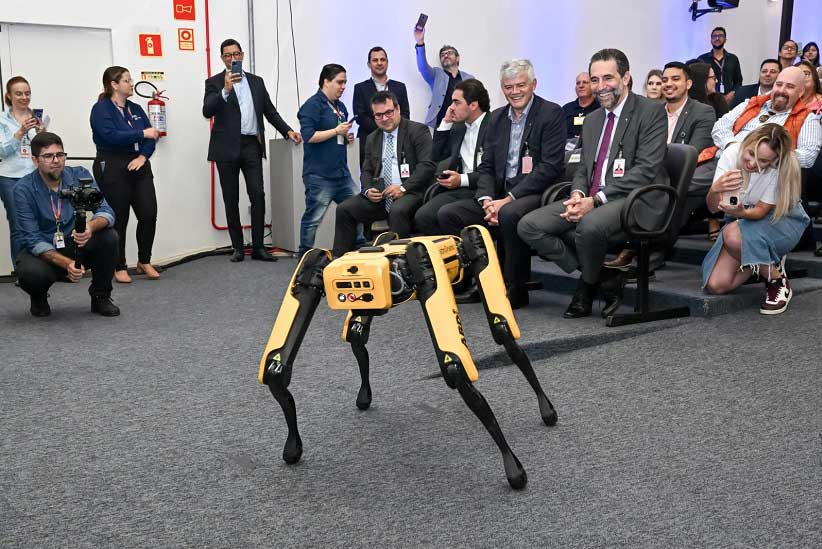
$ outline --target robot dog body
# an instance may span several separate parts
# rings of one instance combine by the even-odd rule
[[[356,399],[357,406],[365,411],[370,405],[372,396],[369,381],[369,358],[366,346],[372,320],[394,307],[415,299],[420,302],[444,379],[449,387],[457,389],[465,402],[488,430],[501,452],[508,482],[515,489],[522,489],[527,483],[526,472],[508,445],[489,405],[473,384],[478,378],[477,370],[467,346],[461,321],[451,286],[461,281],[467,267],[477,281],[494,342],[503,346],[526,378],[536,394],[543,422],[548,425],[556,424],[557,414],[542,389],[527,356],[515,341],[521,334],[508,301],[493,242],[486,228],[471,225],[463,230],[460,238],[449,236],[424,237],[396,240],[389,234],[380,235],[373,246],[348,253],[333,261],[328,250],[313,249],[306,253],[298,265],[285,296],[260,363],[258,379],[261,384],[266,384],[282,409],[288,426],[288,434],[282,457],[288,463],[296,463],[302,455],[302,444],[297,427],[296,409],[293,397],[288,390],[294,361],[311,319],[324,294],[331,309],[348,310],[342,338],[351,345],[360,370],[361,386]]]

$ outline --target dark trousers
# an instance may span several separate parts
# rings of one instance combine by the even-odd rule
[[[439,235],[444,234],[438,222],[438,211],[444,206],[460,200],[470,199],[474,196],[475,191],[467,187],[453,189],[440,191],[418,209],[414,217],[414,225],[418,233],[425,235]]]
[[[151,263],[152,248],[156,230],[157,210],[157,202],[151,166],[148,160],[139,170],[129,171],[126,166],[140,153],[113,153],[98,151],[93,167],[93,175],[105,197],[115,214],[115,229],[119,236],[119,245],[116,263],[116,270],[125,270],[127,267],[125,251],[126,247],[126,231],[131,209],[133,209],[137,219],[136,237],[138,248],[138,262],[145,264]]]
[[[519,198],[503,207],[498,213],[499,229],[499,239],[502,245],[503,261],[503,275],[508,288],[514,291],[523,291],[530,276],[530,249],[517,233],[517,226],[521,218],[540,206],[541,195],[530,195]],[[474,198],[449,203],[438,210],[438,222],[443,234],[458,235],[464,227],[476,224],[488,226],[484,219],[484,211]]]
[[[93,233],[86,245],[82,249],[82,262],[86,269],[92,269],[92,279],[89,290],[90,295],[110,295],[112,288],[112,278],[114,273],[118,246],[118,233],[110,227]],[[48,290],[56,281],[66,279],[67,273],[65,269],[56,266],[40,257],[32,255],[29,251],[23,250],[18,255],[16,265],[16,271],[20,287],[31,296],[44,296]],[[66,238],[66,248],[56,251],[67,257],[76,258],[76,249],[71,238]]]
[[[577,223],[570,222],[560,216],[566,209],[561,201],[553,202],[525,216],[519,224],[518,231],[523,240],[543,257],[552,261],[568,273],[580,268],[584,282],[595,285],[599,280],[600,272],[609,244],[622,243],[628,239],[621,226],[620,213],[625,199],[616,199],[590,211]]]
[[[336,212],[333,252],[335,258],[354,249],[357,233],[357,227],[358,223],[369,224],[378,220],[388,219],[389,230],[398,234],[401,239],[412,235],[414,214],[422,202],[422,197],[416,194],[411,193],[405,195],[398,199],[393,201],[390,213],[385,210],[384,202],[374,203],[361,194],[350,197],[337,207]]]
[[[262,157],[260,146],[256,136],[242,136],[240,156],[236,161],[216,161],[225,209],[226,219],[233,248],[237,250],[242,250],[244,246],[242,227],[240,219],[239,202],[239,174],[242,170],[251,207],[252,245],[254,249],[263,248],[265,205],[265,196],[263,180]]]

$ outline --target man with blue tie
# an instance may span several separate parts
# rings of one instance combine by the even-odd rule
[[[603,318],[613,314],[621,304],[625,278],[620,271],[602,267],[609,244],[621,243],[628,240],[621,226],[620,213],[625,199],[632,190],[654,183],[661,172],[666,151],[668,128],[666,112],[663,104],[633,94],[628,85],[631,78],[628,59],[623,52],[615,49],[603,49],[592,56],[589,71],[593,88],[601,108],[585,117],[583,124],[581,160],[572,183],[571,195],[568,200],[551,203],[528,214],[520,220],[517,228],[519,236],[543,257],[553,261],[566,272],[581,271],[576,293],[564,314],[567,319],[589,316],[597,290],[601,291],[605,299]],[[666,203],[663,198],[663,203],[638,203],[636,223],[648,230],[653,227]]]
[[[371,132],[366,141],[365,161],[361,170],[362,193],[345,200],[336,210],[335,231],[333,250],[335,258],[354,249],[357,223],[369,224],[375,221],[387,219],[391,231],[396,233],[402,238],[410,236],[413,229],[414,214],[421,204],[424,193],[434,178],[434,163],[432,159],[432,140],[429,130],[425,125],[402,118],[399,103],[393,92],[386,90],[375,93],[371,101],[372,111],[379,131]]]
[[[232,62],[237,61],[241,64],[244,56],[239,43],[233,39],[227,39],[221,45],[221,54],[226,70],[207,79],[205,83],[205,94],[202,112],[205,117],[214,118],[208,152],[208,160],[216,162],[226,213],[226,219],[233,247],[232,262],[239,262],[244,260],[244,242],[239,210],[239,172],[243,173],[251,205],[252,245],[251,259],[266,261],[276,261],[265,249],[263,243],[265,208],[265,194],[263,184],[262,159],[265,155],[265,134],[263,116],[284,136],[296,144],[301,142],[300,134],[291,129],[278,113],[271,101],[262,78],[244,71],[232,72]]]

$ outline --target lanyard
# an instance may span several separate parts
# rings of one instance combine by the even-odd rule
[[[49,192],[49,196],[51,208],[57,225],[59,230],[61,223],[62,199],[60,198],[60,194],[62,183],[62,181],[59,186],[57,191],[58,199],[57,206],[55,207],[54,201],[50,190]]]
[[[328,103],[331,108],[335,113],[338,119],[338,122],[342,124],[343,120],[342,114],[340,109],[339,109],[333,104],[329,101],[328,102]]]

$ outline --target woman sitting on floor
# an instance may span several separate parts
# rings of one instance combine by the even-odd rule
[[[758,275],[766,280],[766,295],[760,308],[761,314],[778,314],[785,311],[792,295],[784,269],[786,255],[799,241],[810,219],[800,204],[801,186],[801,173],[790,136],[784,128],[775,124],[766,124],[749,133],[741,145],[734,143],[727,146],[719,159],[713,184],[706,198],[709,211],[722,211],[735,222],[726,223],[718,239],[703,261],[703,286],[709,293],[722,294],[730,292],[746,282],[753,275]]]

